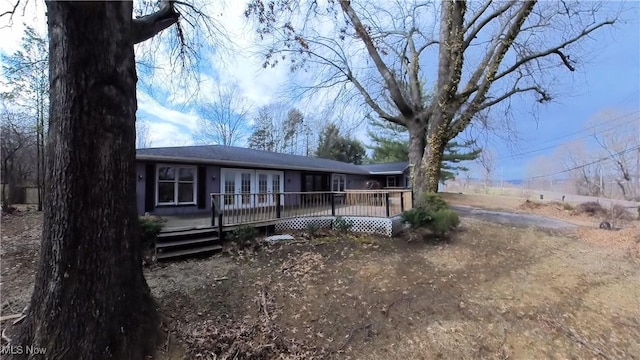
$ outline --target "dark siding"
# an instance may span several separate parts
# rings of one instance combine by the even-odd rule
[[[155,164],[147,164],[145,170],[145,212],[153,212],[155,205],[155,179],[156,175]]]
[[[198,173],[197,184],[197,205],[199,209],[205,209],[207,204],[206,181],[206,166],[198,166],[197,173]]]

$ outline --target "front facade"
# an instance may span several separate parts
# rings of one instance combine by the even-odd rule
[[[218,205],[228,210],[268,206],[275,206],[277,201],[273,193],[300,193],[299,197],[287,197],[288,201],[304,201],[306,193],[366,189],[374,183],[383,188],[397,188],[408,187],[408,166],[398,163],[386,168],[374,165],[359,166],[330,160],[267,152],[258,150],[213,145],[169,148],[138,149],[136,170],[137,180],[137,209],[139,214],[170,215],[182,215],[211,212],[210,194],[220,194]],[[285,201],[282,195],[280,202]]]

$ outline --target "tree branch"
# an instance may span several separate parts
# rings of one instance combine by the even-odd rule
[[[498,80],[503,77],[511,73],[517,69],[522,65],[533,60],[547,56],[551,54],[558,54],[563,61],[563,62],[569,58],[560,53],[560,50],[571,44],[572,44],[596,30],[607,25],[612,25],[616,22],[613,20],[607,20],[582,31],[580,34],[566,41],[561,44],[550,49],[527,56],[519,60],[506,70],[497,75],[496,76],[494,81]],[[573,66],[565,64],[572,72]]]
[[[489,23],[494,19],[501,15],[514,5],[517,1],[509,1],[508,3],[495,11],[482,20],[479,24],[475,26],[467,36],[464,42],[463,49],[467,49],[470,44],[476,37],[479,32]],[[485,5],[481,10],[466,27],[465,32],[473,26],[476,21],[478,21],[481,15],[493,1],[488,1]]]
[[[20,0],[15,0],[14,6],[13,6],[12,10],[5,11],[4,13],[0,14],[0,18],[4,16],[9,15],[11,19],[15,13],[20,3]]]
[[[175,10],[172,1],[162,1],[159,9],[157,12],[134,19],[132,25],[132,42],[135,44],[146,41],[167,28],[177,23],[180,16]]]
[[[351,21],[357,33],[361,38],[369,54],[370,55],[389,90],[391,97],[398,108],[401,114],[408,118],[412,118],[415,113],[404,98],[399,85],[393,74],[386,65],[374,45],[373,41],[348,0],[340,0],[340,4],[343,11]]]
[[[575,71],[575,67],[572,66],[570,62],[569,57],[563,54],[560,50],[557,50],[553,52],[553,53],[557,54],[561,59],[566,67],[571,71]]]

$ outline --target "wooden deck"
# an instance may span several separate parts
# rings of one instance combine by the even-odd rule
[[[289,219],[298,217],[331,216],[376,217],[387,218],[396,216],[407,210],[412,208],[411,191],[406,190],[364,190],[344,192],[323,192],[303,193],[299,192],[276,194],[236,194],[232,195],[218,194],[211,194],[213,214],[166,216],[167,222],[165,226],[166,231],[178,229],[192,229],[216,227],[224,231],[228,231],[242,225],[263,226],[273,225],[284,219]],[[271,202],[261,206],[251,206],[227,209],[221,208],[220,204],[225,201],[235,204],[246,202],[252,204],[259,204],[258,199],[264,203],[270,198]],[[218,226],[221,218],[222,226]],[[212,216],[215,222],[212,225]]]

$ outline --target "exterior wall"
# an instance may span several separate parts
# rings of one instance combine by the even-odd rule
[[[411,167],[408,167],[404,172],[402,178],[403,183],[402,183],[404,187],[409,188],[413,187],[412,186],[410,179],[411,171]]]
[[[145,214],[145,180],[146,182],[145,173],[145,167],[146,163],[136,162],[136,192],[137,214],[141,215]]]
[[[206,213],[211,211],[210,198],[210,193],[215,193],[220,192],[220,167],[216,166],[204,166],[205,170],[204,180],[205,186],[204,208],[199,208],[198,205],[156,206],[155,193],[152,194],[154,206],[152,211],[148,211],[150,214],[163,216],[164,215],[178,215],[199,214]],[[136,195],[137,211],[140,215],[145,214],[146,186],[147,179],[146,176],[146,166],[150,162],[136,162]],[[201,190],[201,184],[197,183],[197,190]],[[196,197],[202,196],[198,191]],[[151,181],[156,181],[155,176]],[[196,177],[200,178],[199,173]],[[203,165],[195,165],[199,167]]]
[[[289,170],[285,170],[284,173],[285,182],[284,185],[284,192],[298,192],[302,191],[301,189],[302,175],[300,171]]]

